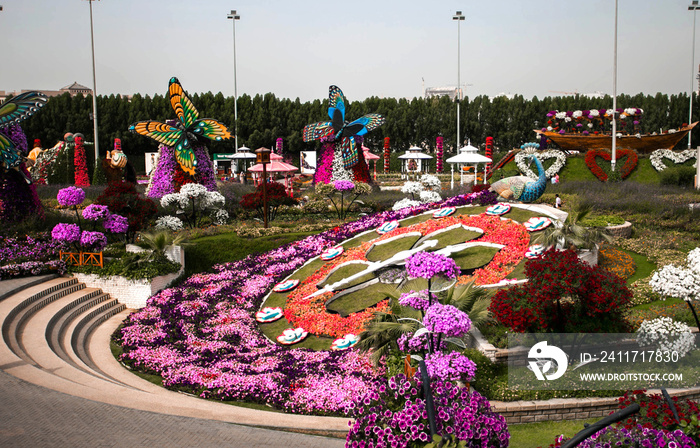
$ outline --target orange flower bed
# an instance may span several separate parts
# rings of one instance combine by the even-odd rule
[[[636,265],[631,256],[621,250],[606,244],[600,245],[598,262],[599,266],[615,274],[625,280],[633,275],[636,270]]]

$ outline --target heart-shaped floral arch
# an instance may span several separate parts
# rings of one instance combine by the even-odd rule
[[[566,155],[561,150],[549,150],[534,153],[536,156],[543,164],[545,160],[555,158],[555,162],[545,170],[545,176],[549,179],[556,175],[564,166],[566,162]],[[528,164],[528,158],[527,160],[528,153],[521,151],[515,157],[516,164],[521,173],[528,177],[536,179],[538,178],[538,174],[533,171]]]
[[[609,151],[601,149],[590,149],[585,156],[585,162],[587,166],[598,179],[604,182],[608,181],[608,175],[598,164],[596,158],[600,157],[604,160],[609,162],[612,160],[612,156]],[[638,162],[638,156],[636,152],[630,149],[621,148],[616,150],[616,157],[617,161],[624,160],[619,169],[621,179],[627,178],[637,166]]]
[[[650,156],[650,162],[655,169],[660,172],[667,168],[663,161],[664,157],[670,160],[675,164],[681,164],[689,160],[697,157],[697,150],[689,149],[677,152],[667,149],[659,149],[652,152]],[[696,166],[697,160],[696,163],[692,166]]]

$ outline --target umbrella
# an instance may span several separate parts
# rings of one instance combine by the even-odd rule
[[[364,156],[366,160],[376,160],[380,159],[380,157],[372,153],[371,153],[369,148],[363,146],[362,148],[364,153]]]

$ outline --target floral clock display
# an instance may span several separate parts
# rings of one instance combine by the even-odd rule
[[[511,206],[508,204],[503,203],[499,203],[490,206],[487,208],[485,213],[489,215],[498,216],[502,215],[509,212],[511,210]]]
[[[604,182],[608,180],[608,174],[598,164],[597,157],[609,162],[612,160],[612,156],[610,152],[602,149],[590,149],[585,156],[585,164],[598,179]],[[627,178],[638,165],[638,155],[634,150],[622,148],[618,148],[616,151],[616,159],[623,162],[619,168],[620,178],[623,179]]]
[[[552,223],[551,219],[544,217],[532,217],[523,224],[529,232],[533,232],[542,230],[547,227]]]
[[[689,160],[697,157],[697,150],[689,149],[677,152],[667,149],[659,149],[652,152],[650,156],[650,161],[655,170],[660,172],[667,168],[663,161],[664,157],[676,164],[681,164]],[[696,166],[697,162],[696,163],[692,166]]]

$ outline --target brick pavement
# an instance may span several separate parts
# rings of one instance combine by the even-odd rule
[[[251,427],[217,421],[167,415],[115,406],[68,395],[26,382],[0,371],[0,446],[7,448],[66,447],[76,448],[89,447],[166,447],[170,448],[189,447],[289,447],[330,448],[344,446],[344,440]]]

